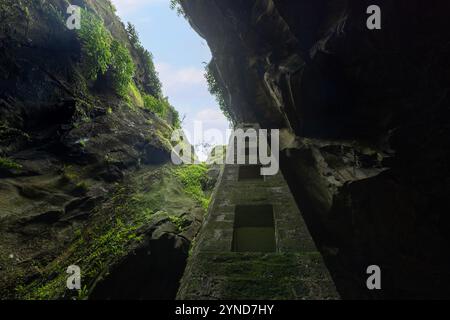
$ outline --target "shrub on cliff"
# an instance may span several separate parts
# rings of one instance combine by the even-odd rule
[[[162,86],[155,68],[152,54],[147,50],[143,47],[140,41],[138,33],[134,25],[128,22],[127,29],[128,37],[131,43],[143,64],[141,67],[143,69],[144,79],[143,90],[146,93],[158,98],[162,96]]]
[[[164,105],[162,104],[160,100],[151,95],[145,95],[143,96],[144,102],[144,107],[149,110],[158,115],[161,117],[164,117],[165,113]]]
[[[185,192],[191,195],[195,199],[207,210],[209,204],[210,198],[206,196],[203,190],[203,186],[205,185],[208,178],[207,173],[208,169],[207,165],[203,164],[197,164],[195,165],[186,165],[177,167],[174,171],[175,175],[180,181],[183,184]]]
[[[110,67],[111,72],[113,81],[113,86],[115,90],[120,96],[124,97],[127,95],[129,86],[132,80],[134,74],[135,68],[132,58],[127,48],[114,39],[111,45],[111,49],[112,57]]]
[[[144,94],[143,97],[144,103],[144,107],[157,115],[171,124],[173,128],[177,129],[181,127],[181,122],[179,114],[173,106],[169,103],[168,98],[156,98],[153,96]]]
[[[87,77],[92,80],[96,80],[99,74],[103,74],[107,71],[112,59],[111,46],[112,42],[112,38],[109,32],[105,27],[102,21],[93,14],[87,10],[82,9],[82,16],[81,29],[77,31],[82,45],[83,63],[83,67]]]
[[[224,88],[218,80],[217,70],[213,61],[206,65],[205,69],[205,73],[204,75],[207,81],[208,85],[209,92],[216,97],[216,100],[221,110],[227,119],[232,123],[234,122],[225,98],[226,92]]]
[[[123,98],[127,96],[130,83],[134,74],[135,68],[132,58],[129,51],[125,46],[114,39],[104,25],[103,21],[90,11],[82,9],[82,18],[81,29],[77,32],[82,45],[83,63],[83,67],[86,77],[91,80],[96,80],[99,75],[103,75],[107,72],[111,72],[112,86],[116,93]]]

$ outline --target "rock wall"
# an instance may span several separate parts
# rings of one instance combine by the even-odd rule
[[[206,39],[213,53],[213,65],[226,94],[224,98],[236,122],[259,122],[263,127],[284,129],[287,138],[282,141],[284,148],[281,165],[310,230],[328,265],[342,298],[450,298],[450,260],[448,253],[450,220],[448,215],[449,169],[449,50],[450,23],[448,17],[449,1],[426,2],[422,1],[300,0],[271,0],[221,1],[184,0],[180,2],[193,28]],[[382,291],[369,291],[366,287],[366,267],[374,263],[382,268]],[[382,30],[370,30],[366,27],[367,7],[374,4],[382,9]]]
[[[174,298],[188,253],[190,243],[200,226],[204,211],[202,205],[187,193],[174,168],[169,164],[171,147],[170,142],[174,122],[159,117],[137,103],[133,97],[125,98],[118,96],[104,77],[91,81],[83,75],[82,43],[74,30],[69,30],[65,24],[69,3],[79,5],[100,18],[112,37],[128,49],[137,67],[144,63],[129,39],[123,24],[115,14],[113,6],[106,0],[49,1],[39,0],[1,0],[0,5],[0,299],[48,299],[89,298],[105,299],[114,298],[143,299],[151,297]],[[78,292],[66,289],[67,269],[71,265],[79,265],[82,275],[82,290]],[[139,88],[146,88],[147,75],[138,67],[132,84]],[[115,279],[127,278],[128,290]],[[132,278],[126,271],[130,264],[134,265]],[[140,267],[134,264],[136,257],[142,257]],[[97,82],[102,82],[101,91]]]

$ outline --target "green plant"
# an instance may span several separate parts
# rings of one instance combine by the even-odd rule
[[[144,76],[143,83],[143,91],[147,94],[149,94],[157,98],[162,97],[162,85],[159,79],[158,73],[156,71],[153,60],[153,57],[151,53],[143,47],[140,41],[138,33],[134,25],[128,22],[127,28],[127,32],[130,42],[135,49],[140,59],[143,63],[142,67]]]
[[[110,71],[112,81],[112,85],[116,93],[123,98],[127,98],[128,89],[133,77],[135,70],[135,66],[129,50],[122,44],[113,38],[110,33],[106,28],[102,20],[94,14],[85,9],[82,9],[82,18],[81,29],[77,32],[82,45],[83,61],[86,77],[92,80],[96,80],[98,76]]]
[[[133,62],[132,58],[128,49],[117,41],[113,40],[111,44],[111,52],[112,56],[110,65],[110,69],[112,74],[113,86],[116,92],[122,97],[126,97],[128,93],[128,89],[135,71],[135,66]]]
[[[221,110],[225,116],[230,122],[234,124],[234,122],[231,112],[230,114],[231,107],[230,109],[225,98],[227,93],[223,85],[219,81],[219,77],[215,63],[212,61],[205,66],[205,74],[204,74],[208,84],[208,88],[210,93],[215,96]]]
[[[62,169],[62,179],[68,182],[76,182],[80,179],[80,175],[79,171],[75,169],[72,165],[64,165]]]
[[[162,85],[160,81],[158,73],[156,71],[153,60],[153,55],[147,50],[142,47],[138,48],[138,53],[141,57],[144,63],[143,66],[145,78],[144,83],[145,90],[149,93],[157,97],[162,97]]]
[[[112,41],[112,37],[104,25],[103,21],[92,13],[85,9],[82,9],[82,15],[81,28],[78,32],[78,36],[82,44],[82,49],[85,72],[87,77],[92,80],[96,80],[99,73],[103,74],[107,71],[112,59],[111,47]]]
[[[83,148],[86,148],[87,143],[89,139],[83,138],[85,139],[82,139],[78,140],[78,144]]]
[[[112,0],[107,0],[107,2],[113,12],[115,13],[117,12],[117,8],[116,7],[111,1]]]
[[[177,230],[181,231],[189,222],[183,215],[183,205],[190,208],[196,205],[197,201],[192,195],[185,192],[186,188],[179,177],[175,175],[173,167],[168,165],[153,171],[147,168],[123,185],[119,185],[109,194],[107,202],[94,209],[90,223],[74,230],[74,239],[61,255],[52,261],[40,267],[41,276],[27,283],[17,283],[16,292],[18,299],[33,299],[45,300],[63,298],[67,298],[66,282],[67,278],[66,270],[68,265],[75,264],[81,267],[83,288],[75,298],[82,299],[86,298],[98,278],[108,273],[110,267],[115,265],[137,245],[144,240],[146,230],[151,224],[169,220],[174,224]],[[195,174],[185,172],[187,177],[186,182],[196,181]],[[73,172],[78,172],[75,167],[65,166],[63,170],[69,174]],[[0,251],[0,263],[3,256]],[[183,171],[191,169],[184,167]]]
[[[144,98],[144,107],[149,110],[153,112],[163,118],[165,117],[170,107],[170,105],[167,99],[168,98],[162,99],[158,99],[151,95],[144,95],[143,100]]]
[[[188,253],[188,257],[191,257],[193,254],[196,243],[196,237],[191,241],[190,246]]]
[[[172,113],[172,124],[173,128],[177,129],[181,128],[181,120],[179,114],[179,112],[172,106],[170,106],[170,109]]]
[[[134,82],[135,81],[131,81],[128,88],[129,94],[130,95],[126,98],[129,100],[130,99],[132,100],[128,101],[132,103],[128,105],[133,109],[134,109],[135,106],[142,107],[144,107],[144,101],[140,91],[139,90]]]
[[[178,15],[186,17],[186,15],[182,6],[181,5],[181,0],[170,0],[170,7],[171,9],[176,11]]]
[[[175,174],[183,185],[185,189],[185,192],[189,194],[200,203],[206,210],[208,207],[210,199],[206,196],[202,188],[207,178],[207,174],[208,168],[205,164],[197,164],[193,165],[186,165],[175,168]]]
[[[183,230],[183,225],[185,220],[181,217],[177,216],[170,215],[172,216],[169,216],[169,220],[174,224],[177,229],[177,232],[182,232]]]
[[[17,170],[22,168],[22,165],[21,165],[10,159],[4,157],[0,157],[0,169],[15,169]]]
[[[77,299],[80,300],[84,300],[88,298],[89,291],[87,286],[85,285],[78,291],[78,295]]]
[[[141,45],[138,33],[134,25],[129,22],[128,21],[126,32],[127,30],[128,37],[132,45],[136,48]]]
[[[86,192],[89,190],[89,186],[87,182],[83,181],[78,183],[77,183],[75,187],[75,190],[81,192],[85,193]]]

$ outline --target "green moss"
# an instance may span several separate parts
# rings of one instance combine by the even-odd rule
[[[194,238],[191,243],[190,246],[188,254],[189,258],[192,256],[197,243],[196,238]]]
[[[129,90],[129,97],[132,104],[132,106],[144,107],[144,100],[139,90],[136,86],[134,82],[130,82],[128,90]]]
[[[196,206],[196,200],[190,193],[184,192],[184,186],[176,175],[171,167],[167,166],[154,170],[144,169],[110,194],[108,202],[101,207],[95,209],[91,223],[86,228],[74,230],[74,239],[71,245],[56,259],[46,266],[42,267],[42,274],[38,279],[27,285],[20,285],[16,288],[17,298],[38,300],[57,299],[63,296],[78,299],[83,299],[87,297],[95,282],[109,271],[109,267],[118,261],[134,247],[142,241],[146,227],[157,221],[166,219],[175,225],[178,232],[182,232],[186,221],[182,216],[185,212],[185,207],[192,207]],[[81,268],[83,290],[76,292],[66,290],[67,267],[74,264]],[[73,167],[67,166],[64,171],[71,179],[77,179]]]
[[[78,171],[71,165],[64,165],[63,169],[62,170],[62,179],[68,182],[76,182],[80,179],[80,175]]]
[[[207,174],[208,168],[205,164],[197,164],[195,165],[184,165],[179,167],[175,169],[175,174],[180,180],[184,186],[186,192],[191,195],[206,209],[208,208],[210,199],[206,197],[202,187],[205,183],[207,178]]]
[[[84,148],[86,147],[87,143],[88,140],[86,139],[80,139],[78,142],[81,147]]]
[[[220,290],[220,296],[225,299],[295,299],[299,296],[314,298],[314,285],[321,282],[327,281],[326,269],[318,267],[322,264],[321,257],[318,252],[307,252],[305,253],[272,253],[263,255],[259,253],[219,253],[215,254],[207,253],[201,253],[193,256],[194,261],[193,274],[190,284],[195,292],[195,286],[201,286],[203,276],[207,274],[216,279],[223,279],[222,284],[215,289]],[[332,290],[328,292],[323,292],[324,296],[333,294]]]
[[[176,226],[178,232],[182,232],[183,230],[184,221],[186,221],[181,217],[171,215],[173,216],[169,216],[169,220]]]
[[[168,111],[170,107],[170,105],[167,99],[158,99],[151,95],[144,95],[143,100],[144,98],[144,107],[149,110],[156,114],[162,118],[166,116]]]
[[[89,184],[85,181],[81,181],[83,182],[78,182],[75,187],[75,190],[73,190],[77,192],[86,193],[89,189]]]
[[[18,170],[22,168],[22,165],[19,164],[12,160],[8,158],[2,157],[0,157],[0,169],[5,169],[9,170],[11,169]]]

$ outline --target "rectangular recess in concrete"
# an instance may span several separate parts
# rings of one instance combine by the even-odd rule
[[[272,205],[237,205],[235,211],[234,230],[233,234],[232,251],[237,252],[276,252],[274,220],[273,208]]]
[[[264,177],[261,173],[261,166],[259,165],[241,165],[240,167],[239,165],[238,181],[251,180],[262,180],[265,178]]]

